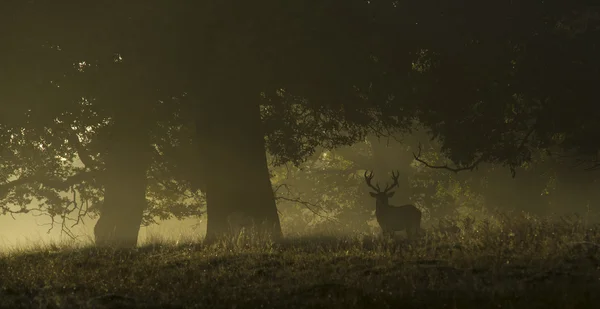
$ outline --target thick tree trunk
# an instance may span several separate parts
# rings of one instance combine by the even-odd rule
[[[94,229],[96,246],[124,247],[136,247],[139,231],[146,203],[146,192],[147,180],[146,173],[149,163],[149,145],[147,133],[141,125],[129,119],[115,125],[110,147],[106,161],[106,173],[104,179],[104,200],[101,210],[99,219]]]
[[[256,232],[265,233],[276,239],[282,236],[281,228],[271,184],[265,150],[264,133],[261,127],[260,111],[258,103],[247,103],[249,96],[242,97],[238,93],[221,97],[222,102],[216,102],[204,110],[197,124],[198,134],[202,148],[204,168],[207,172],[206,178],[207,198],[207,213],[208,217],[206,241],[211,242],[220,237],[231,235],[236,229],[231,227],[229,218],[233,215],[243,214],[252,220]],[[232,102],[237,102],[235,109],[231,108]]]

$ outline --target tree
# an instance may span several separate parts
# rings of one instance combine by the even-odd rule
[[[202,163],[206,172],[207,203],[209,220],[207,235],[209,239],[226,233],[226,217],[233,212],[241,211],[254,218],[255,222],[265,222],[267,232],[278,238],[281,234],[274,198],[269,180],[264,141],[266,135],[266,147],[279,162],[300,161],[320,145],[336,146],[350,144],[363,137],[369,126],[383,126],[384,122],[380,106],[373,102],[369,103],[358,95],[364,88],[373,70],[373,60],[365,43],[369,41],[372,28],[362,26],[369,26],[367,4],[359,1],[341,4],[336,1],[303,1],[285,5],[275,1],[244,3],[232,1],[202,2],[203,8],[189,9],[185,12],[202,12],[202,16],[179,15],[179,20],[184,21],[182,33],[194,33],[197,41],[185,40],[179,48],[186,52],[182,58],[190,72],[188,78],[202,72],[194,92],[190,91],[191,110],[198,115],[197,128],[203,154]],[[386,119],[397,127],[403,126],[403,119]],[[261,125],[261,105],[264,124]]]
[[[165,49],[153,49],[149,39],[138,34],[150,35],[152,29],[139,29],[144,22],[147,11],[124,7],[116,2],[94,3],[90,6],[74,1],[20,3],[21,14],[14,29],[20,29],[29,24],[37,27],[15,40],[12,51],[15,58],[24,60],[9,73],[24,77],[3,85],[14,87],[1,99],[12,103],[10,110],[15,116],[9,124],[13,131],[9,137],[21,132],[25,144],[35,146],[39,139],[53,146],[40,152],[48,161],[43,162],[37,157],[28,162],[16,161],[12,158],[11,164],[30,169],[44,162],[45,174],[20,172],[17,181],[7,181],[3,187],[16,195],[26,196],[35,189],[22,187],[43,183],[45,192],[63,191],[74,185],[87,192],[85,197],[92,199],[100,210],[101,216],[95,230],[97,243],[128,246],[136,243],[139,228],[146,205],[147,172],[153,159],[158,165],[160,154],[155,154],[150,146],[151,140],[166,133],[155,127],[160,112],[164,123],[173,111],[163,107],[166,100],[170,100],[169,90],[161,86],[159,76],[165,74],[167,66],[160,67],[160,61],[166,59],[168,55],[151,54],[150,59],[158,59],[157,63],[148,62],[148,50],[164,53]],[[70,163],[79,160],[84,167],[59,165],[61,159]],[[6,148],[22,156],[14,142]],[[145,74],[144,70],[152,67],[156,75]],[[31,126],[34,133],[43,134],[38,138],[27,130]],[[55,206],[59,209],[66,207],[63,203]],[[187,213],[194,213],[194,209],[188,209]]]
[[[508,4],[499,1],[490,6],[469,2],[466,10],[449,1],[433,7],[428,1],[417,4],[380,1],[300,1],[285,5],[275,1],[246,2],[232,1],[128,2],[76,3],[65,0],[59,4],[35,3],[37,17],[44,11],[57,14],[50,27],[39,29],[37,37],[59,42],[67,63],[80,63],[84,74],[70,80],[69,95],[89,98],[105,129],[98,131],[95,155],[104,176],[105,198],[98,230],[101,239],[121,238],[130,245],[134,244],[146,203],[146,171],[151,167],[153,138],[163,135],[154,126],[157,121],[178,114],[190,114],[184,125],[194,124],[199,151],[194,175],[180,174],[188,184],[207,189],[208,239],[226,234],[226,216],[242,210],[257,223],[265,222],[264,231],[278,238],[281,233],[266,160],[265,147],[279,162],[300,162],[320,144],[329,148],[355,143],[369,131],[394,131],[410,129],[415,115],[442,140],[444,152],[459,165],[480,161],[502,162],[514,168],[529,159],[528,142],[535,131],[541,147],[546,147],[556,130],[540,119],[555,119],[552,102],[562,102],[566,92],[588,90],[586,83],[562,88],[550,81],[539,85],[536,70],[558,59],[558,52],[539,59],[542,43],[560,47],[566,40],[549,27],[545,20],[558,20],[568,6],[546,3]],[[585,54],[571,54],[571,60],[587,60],[585,70],[593,71],[596,63]],[[168,105],[169,113],[159,114],[160,106],[175,97],[184,105]],[[464,130],[475,128],[484,133],[465,141]],[[562,61],[561,74],[583,67]],[[171,161],[166,169],[174,173],[179,163]],[[135,191],[122,189],[134,182]],[[540,95],[546,89],[552,101]],[[95,122],[83,123],[80,128],[91,126]],[[535,118],[536,130],[530,129]],[[152,113],[135,113],[141,109]]]
[[[424,44],[423,57],[414,67],[420,72],[416,81],[421,109],[419,118],[443,144],[443,152],[458,166],[474,166],[481,162],[502,163],[514,171],[524,163],[530,161],[532,151],[538,148],[557,153],[573,152],[578,155],[595,158],[598,148],[595,137],[599,131],[597,125],[598,110],[595,106],[594,84],[598,81],[600,64],[594,52],[600,33],[597,29],[599,23],[598,8],[589,6],[584,3],[555,1],[512,3],[498,1],[486,4],[487,9],[474,5],[478,10],[453,11],[452,19],[463,21],[454,31],[444,32],[448,40],[433,40],[428,46]],[[448,20],[431,21],[433,29],[448,28]]]

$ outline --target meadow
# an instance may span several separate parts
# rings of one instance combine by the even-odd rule
[[[16,248],[2,253],[0,257],[0,308],[482,308],[597,308],[600,303],[600,227],[586,223],[580,218],[540,218],[521,216],[506,216],[487,220],[458,219],[453,223],[461,229],[453,234],[439,227],[427,228],[421,238],[411,241],[400,235],[395,239],[385,239],[375,234],[338,235],[333,231],[328,235],[288,235],[283,241],[275,242],[247,233],[209,245],[193,239],[165,240],[159,237],[133,250],[97,249],[90,245],[59,243]]]

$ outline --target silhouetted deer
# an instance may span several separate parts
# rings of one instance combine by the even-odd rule
[[[389,187],[386,183],[386,188],[382,191],[377,183],[375,187],[371,183],[374,174],[371,171],[368,175],[366,170],[364,174],[366,184],[377,192],[370,192],[370,195],[376,199],[376,218],[381,228],[384,236],[388,235],[391,236],[397,231],[405,230],[407,234],[408,238],[410,238],[419,233],[422,213],[419,209],[412,205],[405,205],[397,207],[389,204],[389,198],[393,196],[395,192],[390,190],[398,185],[398,181],[399,173],[397,174],[392,173],[393,184]]]

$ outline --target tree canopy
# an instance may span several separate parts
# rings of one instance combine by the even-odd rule
[[[184,216],[203,213],[199,190],[205,193],[211,238],[226,233],[227,217],[240,210],[258,222],[266,222],[270,234],[281,235],[265,150],[280,164],[291,162],[299,164],[321,146],[331,149],[363,140],[368,133],[387,134],[410,131],[416,122],[424,126],[442,143],[442,153],[459,166],[470,167],[482,162],[502,163],[514,171],[530,160],[533,149],[596,157],[598,130],[594,88],[600,77],[600,60],[596,57],[600,32],[600,9],[582,1],[479,2],[475,1],[294,1],[286,4],[276,1],[80,1],[48,1],[10,2],[13,15],[8,21],[13,33],[5,39],[9,48],[3,62],[0,128],[3,203],[26,204],[28,195],[40,196],[63,208],[70,203],[55,195],[75,185],[100,208],[100,220],[95,229],[97,242],[134,244],[144,214]]]

